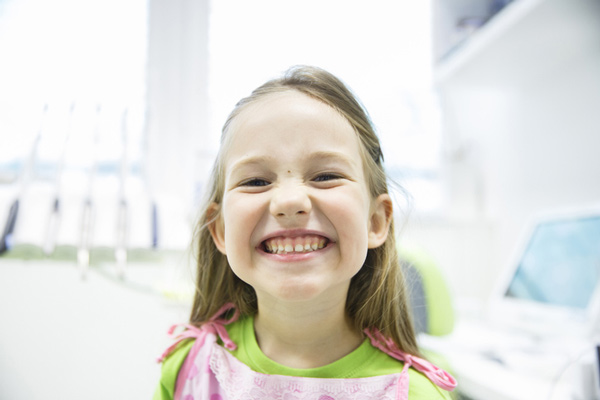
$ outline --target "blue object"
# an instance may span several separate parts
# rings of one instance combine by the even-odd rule
[[[18,214],[19,206],[19,201],[17,198],[13,203],[10,208],[8,217],[5,226],[2,237],[0,240],[0,254],[2,254],[11,248],[13,243],[12,242],[13,234]]]

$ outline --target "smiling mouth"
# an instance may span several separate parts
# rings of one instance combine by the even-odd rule
[[[312,252],[325,248],[329,242],[327,238],[320,236],[309,235],[311,236],[304,236],[292,238],[285,238],[281,237],[269,239],[263,242],[262,246],[264,251],[270,254],[295,254]]]

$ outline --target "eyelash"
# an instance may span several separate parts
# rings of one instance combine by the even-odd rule
[[[242,182],[240,185],[241,186],[256,187],[260,187],[267,186],[271,183],[267,181],[267,180],[259,178],[253,178]]]
[[[342,178],[340,175],[332,173],[324,173],[317,175],[313,180],[317,182],[322,182],[327,181],[340,179]],[[323,178],[328,178],[326,179]]]
[[[240,183],[240,186],[245,187],[262,187],[267,186],[272,183],[262,178],[251,178]],[[334,180],[342,179],[342,176],[334,173],[322,173],[313,178],[313,182],[326,182]]]

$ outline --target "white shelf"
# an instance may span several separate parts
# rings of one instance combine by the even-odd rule
[[[517,85],[543,78],[567,66],[572,60],[600,50],[600,3],[596,0],[515,0],[459,45],[452,50],[435,66],[435,80],[440,85],[455,83],[465,83],[479,85]]]

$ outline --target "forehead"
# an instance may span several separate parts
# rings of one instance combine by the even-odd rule
[[[228,128],[222,150],[225,159],[236,157],[249,153],[257,146],[270,147],[274,151],[293,152],[295,148],[301,147],[305,150],[319,150],[324,151],[331,150],[332,145],[351,156],[358,156],[362,154],[360,150],[361,145],[355,130],[345,117],[332,107],[319,100],[293,89],[288,89],[284,91],[267,94],[246,105],[233,120]]]

